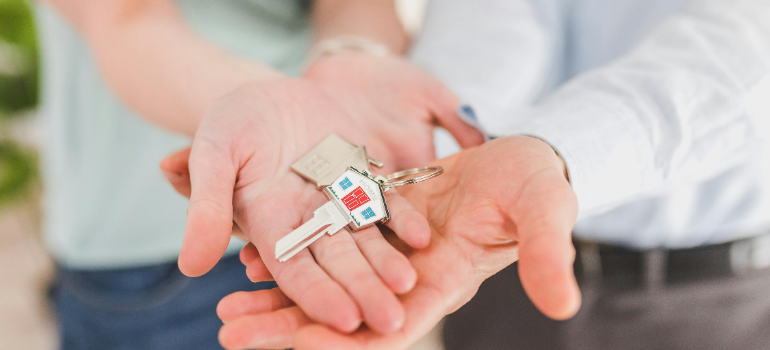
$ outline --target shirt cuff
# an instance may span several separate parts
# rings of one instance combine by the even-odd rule
[[[654,185],[655,179],[654,158],[643,127],[631,111],[621,105],[609,105],[606,101],[593,101],[582,99],[578,101],[562,101],[541,105],[519,116],[506,134],[531,136],[542,140],[550,145],[561,157],[566,165],[571,185],[577,196],[579,207],[578,219],[604,212],[622,203],[638,197],[647,189]]]

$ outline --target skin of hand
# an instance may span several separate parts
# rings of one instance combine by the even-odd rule
[[[388,137],[394,129],[387,122],[403,124],[402,130],[411,130],[420,121],[430,123],[454,107],[451,94],[439,93],[443,101],[428,98],[424,105],[445,107],[440,110],[420,113],[420,119],[406,113],[388,121],[373,115],[371,123],[344,117],[344,112],[322,91],[286,77],[268,66],[237,57],[202,38],[187,27],[184,17],[173,0],[146,1],[142,0],[48,0],[57,10],[71,21],[87,41],[105,80],[121,100],[148,120],[177,132],[196,135],[192,155],[192,201],[184,245],[179,264],[182,271],[193,277],[204,273],[214,265],[226,246],[235,209],[235,218],[254,243],[264,242],[263,251],[275,242],[274,238],[296,227],[323,200],[295,176],[286,175],[287,164],[333,130],[367,147],[394,168],[407,164],[407,156],[385,151],[389,145],[430,138],[430,133],[418,139],[415,132],[407,132],[404,137]],[[394,292],[406,292],[414,283],[414,273],[405,258],[387,245],[367,237],[381,237],[374,228],[355,235],[357,246],[348,234],[338,234],[311,247],[330,252],[342,250],[349,259],[336,258],[341,254],[315,254],[328,259],[318,262],[324,269],[304,258],[271,270],[282,283],[285,292],[301,300],[300,304],[327,303],[304,309],[308,314],[341,330],[353,330],[362,316],[373,328],[383,331],[398,328],[402,318],[395,297],[376,276],[375,271]],[[341,35],[361,35],[384,42],[397,54],[404,45],[405,36],[399,27],[392,1],[319,0],[314,4],[313,23],[319,38]],[[394,210],[406,211],[404,220],[395,220],[390,224],[414,246],[427,245],[427,224],[410,210],[409,204],[392,192]],[[322,289],[321,294],[340,295],[329,302],[322,297],[303,293],[308,286]],[[297,217],[279,215],[275,221],[262,220],[276,212],[287,213],[290,207]],[[416,155],[424,151],[428,141],[415,142]],[[361,278],[364,282],[351,286],[351,278]],[[314,120],[310,123],[301,121],[300,115]]]
[[[378,57],[360,52],[348,51],[322,57],[308,67],[303,77],[316,83],[350,115],[371,116],[401,121],[410,124],[405,127],[399,123],[393,123],[386,126],[394,129],[386,131],[383,135],[392,153],[403,155],[404,160],[401,169],[424,166],[435,159],[435,152],[432,138],[425,137],[437,123],[455,136],[461,147],[469,147],[483,143],[483,136],[477,132],[475,128],[458,118],[455,109],[459,103],[451,92],[429,74],[400,56],[390,56]]]
[[[435,97],[428,96],[421,115],[402,114],[396,118],[347,113],[337,102],[341,96],[331,97],[321,88],[306,80],[288,79],[280,81],[248,85],[221,99],[203,120],[195,136],[189,158],[189,173],[191,181],[191,199],[179,266],[186,275],[199,276],[214,266],[227,248],[234,220],[266,258],[265,263],[283,290],[313,319],[344,332],[356,330],[363,319],[369,327],[381,332],[395,331],[403,325],[403,309],[393,292],[404,293],[414,287],[415,273],[404,256],[388,245],[375,226],[349,235],[346,231],[320,239],[310,246],[310,251],[304,251],[283,264],[272,257],[276,241],[313,216],[311,212],[327,201],[321,192],[290,170],[290,165],[333,131],[356,144],[366,145],[370,155],[385,162],[387,172],[413,165],[420,151],[400,154],[397,146],[412,143],[423,152],[433,152],[432,147],[423,147],[423,139],[431,140],[432,129],[423,125],[431,125],[434,115],[446,113],[451,109],[433,110],[433,105],[456,104],[456,100],[435,101]],[[388,225],[413,247],[427,246],[430,235],[427,221],[392,190],[388,195],[391,214],[400,216]],[[480,134],[469,129],[460,137],[481,139]],[[165,171],[170,178],[180,173]],[[447,99],[452,94],[439,94]]]
[[[239,292],[228,296],[219,303],[218,314],[225,324],[220,331],[220,342],[227,349],[262,348],[328,349],[405,349],[418,340],[444,317],[469,301],[483,281],[515,261],[519,261],[519,271],[524,289],[537,307],[546,315],[555,319],[566,319],[575,314],[580,306],[580,293],[573,273],[574,249],[571,243],[571,232],[577,213],[577,200],[568,182],[563,162],[548,145],[536,138],[514,136],[495,140],[436,162],[447,170],[442,176],[417,184],[400,188],[401,193],[430,221],[432,235],[429,247],[414,250],[391,234],[387,235],[392,244],[405,253],[419,274],[416,286],[401,298],[406,310],[406,324],[397,332],[382,335],[364,326],[351,334],[343,334],[311,320],[280,288],[255,292]],[[248,244],[240,254],[252,279],[271,279],[270,273],[254,247]],[[185,187],[183,179],[176,187]]]

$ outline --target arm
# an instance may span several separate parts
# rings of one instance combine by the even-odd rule
[[[768,137],[769,130],[763,128],[765,116],[755,115],[748,106],[754,91],[770,79],[770,3],[763,0],[706,0],[694,2],[688,9],[664,22],[630,53],[608,66],[578,77],[544,102],[520,116],[522,122],[512,129],[511,133],[532,135],[548,142],[560,153],[568,167],[572,185],[578,197],[582,216],[601,211],[679,183],[701,181],[717,175],[756,151],[758,142]]]
[[[394,1],[390,0],[369,0],[365,1],[355,0],[315,0],[312,14],[316,41],[342,36],[360,36],[382,44],[388,47],[391,53],[400,54],[407,48],[407,36],[397,16]]]
[[[342,37],[360,37],[387,48],[390,54],[380,55],[354,50],[341,50],[318,56],[311,50],[311,61],[303,77],[319,85],[350,114],[356,116],[373,116],[394,120],[407,116],[409,120],[419,121],[426,125],[438,125],[449,131],[463,147],[479,144],[484,141],[478,130],[460,119],[456,112],[458,101],[453,92],[432,76],[402,57],[408,43],[407,36],[397,16],[394,0],[315,0],[313,10],[313,20],[317,43]],[[409,162],[401,167],[419,167],[435,158],[432,138],[415,135],[410,146],[390,141],[387,145],[402,154],[413,154]],[[404,124],[404,131],[413,129]]]
[[[148,120],[177,132],[193,136],[206,111],[215,100],[249,81],[267,81],[280,79],[282,75],[266,66],[234,56],[199,37],[188,28],[172,0],[119,0],[111,1],[89,0],[46,0],[75,24],[89,44],[107,83],[124,102]]]
[[[416,275],[405,257],[386,244],[375,226],[351,236],[348,231],[321,238],[289,261],[281,263],[272,258],[276,242],[310,217],[312,210],[324,203],[324,196],[312,185],[290,171],[290,165],[330,133],[335,132],[357,144],[365,144],[372,155],[386,163],[383,173],[423,164],[433,157],[431,134],[433,125],[427,117],[438,106],[452,112],[455,106],[452,99],[438,100],[433,96],[451,96],[446,89],[426,74],[403,64],[398,74],[385,75],[379,70],[360,71],[344,64],[340,73],[325,77],[367,82],[361,89],[342,89],[332,84],[324,85],[322,79],[288,79],[267,83],[247,84],[215,102],[199,125],[189,157],[190,192],[191,200],[179,262],[180,271],[193,276],[203,274],[214,266],[227,248],[234,220],[266,258],[266,267],[286,294],[311,317],[342,331],[353,331],[363,319],[370,328],[383,332],[397,330],[403,320],[403,308],[393,292],[403,293],[413,287]],[[358,1],[322,1],[314,10],[316,29],[322,35],[382,35],[372,40],[386,40],[394,49],[403,35],[393,12],[370,11]],[[389,224],[400,226],[392,229],[416,249],[426,244],[429,236],[426,220],[416,213],[402,210]],[[355,54],[327,56],[315,64],[333,62],[332,56],[354,57],[358,62],[390,62],[396,58]],[[412,94],[390,86],[390,82],[413,86]],[[480,134],[466,125],[465,135],[480,141]],[[376,10],[385,8],[386,1],[367,1]],[[419,148],[412,146],[417,142],[432,146]],[[399,205],[390,202],[395,213]],[[373,78],[391,79],[383,83]],[[384,22],[383,16],[393,19]],[[390,89],[376,90],[382,86]]]
[[[169,0],[150,1],[136,0],[103,1],[85,0],[48,0],[54,7],[71,20],[84,36],[92,48],[105,79],[123,101],[149,120],[175,131],[190,135],[194,133],[207,109],[218,98],[249,82],[270,81],[282,78],[280,73],[256,62],[245,60],[230,54],[199,37],[188,28],[173,2]],[[313,17],[317,40],[342,35],[359,35],[387,45],[393,53],[402,52],[406,44],[406,36],[396,16],[393,0],[380,0],[367,2],[336,0],[319,0],[314,4]]]
[[[232,56],[199,38],[186,28],[172,0],[66,0],[51,0],[82,32],[93,50],[106,80],[124,101],[152,121],[190,135],[195,134],[190,155],[191,199],[178,266],[183,273],[193,276],[201,275],[213,267],[225,251],[229,241],[234,219],[248,237],[267,256],[272,256],[276,241],[296,228],[325,200],[317,188],[290,171],[290,165],[331,132],[336,132],[358,144],[366,144],[373,154],[381,154],[388,167],[383,171],[393,171],[419,153],[396,153],[387,144],[405,144],[415,136],[429,141],[432,126],[405,113],[393,113],[395,119],[374,115],[363,100],[353,101],[364,109],[341,111],[344,99],[333,100],[315,84],[306,80],[288,79],[262,65]],[[267,265],[285,292],[313,318],[344,331],[353,331],[364,320],[370,328],[385,332],[397,330],[403,321],[403,309],[395,294],[412,289],[416,275],[404,256],[388,246],[375,226],[352,236],[346,232],[318,240],[309,248],[283,264],[271,259]],[[402,209],[401,220],[390,220],[396,232],[414,232],[417,239],[404,238],[416,247],[424,246],[429,236],[425,219]],[[319,28],[345,27],[334,19],[318,24]],[[389,31],[388,27],[371,29]]]

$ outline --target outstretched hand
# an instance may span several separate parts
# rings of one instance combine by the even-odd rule
[[[400,331],[383,335],[364,326],[352,334],[343,334],[313,321],[280,289],[232,294],[220,302],[218,313],[225,323],[220,333],[220,342],[227,348],[364,349],[403,349],[414,343],[444,317],[469,301],[485,279],[518,260],[520,276],[526,292],[537,307],[547,316],[557,319],[567,319],[576,313],[580,303],[580,294],[572,270],[574,251],[571,242],[571,230],[577,214],[576,198],[566,178],[564,164],[549,146],[540,140],[528,137],[505,137],[435,162],[445,168],[445,175],[414,185],[401,187],[400,191],[429,221],[432,233],[430,244],[426,249],[413,250],[393,235],[388,236],[391,243],[405,253],[419,275],[416,286],[401,298],[406,311],[406,323]],[[240,255],[252,279],[269,279],[270,275],[258,253],[252,246],[247,245]]]
[[[203,274],[216,264],[228,245],[234,220],[257,249],[271,258],[263,262],[286,294],[298,303],[310,318],[341,331],[354,331],[362,321],[382,333],[399,329],[403,323],[403,308],[394,294],[407,292],[414,286],[416,275],[406,258],[386,242],[375,226],[352,235],[345,231],[321,238],[287,262],[279,263],[272,257],[276,241],[310,218],[313,211],[327,200],[314,186],[290,171],[290,165],[333,131],[356,144],[366,145],[370,155],[386,163],[385,171],[411,166],[419,159],[431,159],[434,149],[419,146],[409,154],[394,151],[415,140],[431,145],[432,128],[438,114],[454,113],[455,99],[444,90],[435,96],[435,88],[444,88],[430,79],[423,84],[409,85],[415,94],[424,94],[423,102],[397,99],[392,106],[404,113],[384,114],[379,108],[373,108],[357,95],[340,90],[333,95],[316,83],[302,79],[287,79],[246,86],[220,100],[203,120],[196,134],[189,156],[189,173],[172,168],[179,162],[167,160],[161,165],[170,180],[189,174],[191,200],[179,266],[186,275],[195,276]],[[430,234],[427,221],[393,191],[388,199],[393,213],[402,213],[388,224],[404,241],[415,247],[427,246]],[[469,126],[454,131],[466,142],[481,141],[481,136]],[[352,113],[358,109],[368,112]]]

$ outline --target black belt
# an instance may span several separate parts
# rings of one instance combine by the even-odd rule
[[[574,244],[577,252],[575,265],[576,275],[580,281],[599,280],[610,282],[617,286],[633,288],[652,285],[673,284],[741,275],[770,267],[770,233],[750,238],[724,243],[681,249],[666,249],[636,250],[617,246],[576,240]]]

